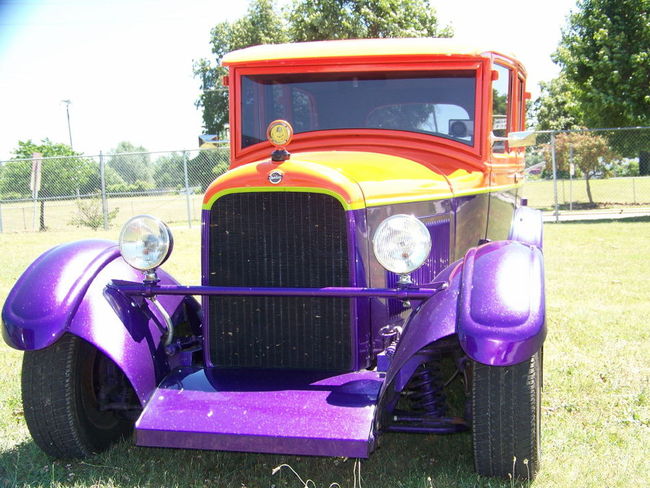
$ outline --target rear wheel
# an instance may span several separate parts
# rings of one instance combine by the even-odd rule
[[[512,366],[504,367],[489,366],[478,363],[473,363],[472,378],[472,432],[475,467],[479,474],[488,476],[505,477],[511,475],[515,478],[526,479],[534,479],[539,467],[540,451],[541,379],[542,375],[541,352],[537,353],[527,361]]]
[[[59,458],[82,458],[106,449],[115,441],[131,432],[134,423],[124,413],[111,409],[111,404],[125,406],[127,398],[133,401],[133,391],[123,374],[112,361],[90,344],[75,336],[66,335],[50,347],[36,351],[26,351],[23,358],[22,377],[22,392],[25,417],[30,432],[36,444],[48,455]]]

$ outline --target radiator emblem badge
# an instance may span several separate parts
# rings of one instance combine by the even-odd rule
[[[268,181],[273,184],[278,184],[282,181],[283,177],[283,172],[279,170],[274,170],[268,174]]]

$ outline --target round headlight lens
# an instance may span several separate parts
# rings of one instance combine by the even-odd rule
[[[389,271],[398,274],[407,274],[417,269],[423,265],[430,253],[431,247],[431,239],[429,231],[423,223],[412,215],[398,214],[385,219],[376,230],[373,240],[373,247],[375,255],[380,264]]]
[[[148,271],[156,268],[166,261],[170,254],[173,247],[173,238],[169,227],[162,221],[154,217],[146,215],[140,215],[132,218],[123,226],[119,239],[120,251],[125,261],[134,268],[144,271]]]

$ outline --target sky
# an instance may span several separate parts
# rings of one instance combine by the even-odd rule
[[[220,21],[236,19],[246,14],[249,0],[0,0],[0,160],[8,159],[20,140],[70,142],[64,100],[68,100],[73,148],[88,155],[110,152],[120,141],[129,141],[150,151],[195,149],[202,130],[201,112],[194,106],[199,94],[199,81],[193,77],[192,68],[194,60],[210,57],[210,28]],[[539,94],[538,82],[552,79],[559,71],[549,57],[556,48],[569,11],[575,8],[575,0],[549,0],[543,4],[530,0],[430,0],[441,23],[452,26],[457,37],[516,54],[528,69],[528,89],[535,96]],[[290,0],[278,0],[277,5],[286,5]]]

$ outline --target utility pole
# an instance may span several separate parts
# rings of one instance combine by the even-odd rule
[[[66,109],[67,121],[69,136],[70,148],[73,149],[73,145],[71,131],[70,119],[69,110],[69,105],[71,104],[71,100],[69,99],[64,99],[66,100],[61,100],[61,102],[66,104]]]

